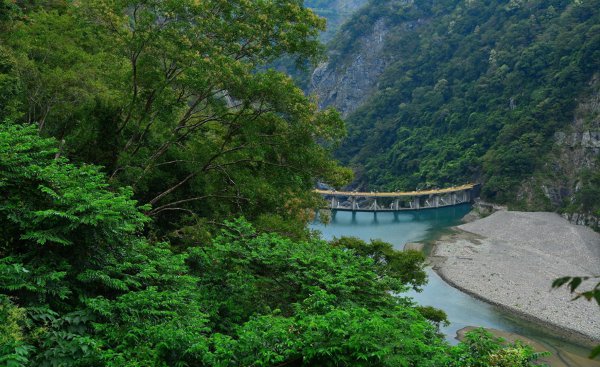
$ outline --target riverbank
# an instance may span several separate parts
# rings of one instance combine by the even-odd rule
[[[585,275],[600,274],[600,235],[586,227],[573,225],[555,213],[534,213],[499,211],[489,216],[457,227],[455,232],[436,241],[432,256],[437,273],[456,288],[532,321],[544,324],[559,335],[590,345],[600,342],[600,310],[597,304],[583,300],[571,301],[572,296],[567,289],[550,290],[553,279],[569,275]],[[580,289],[589,289],[592,283],[584,284]]]
[[[500,330],[487,328],[486,330],[495,336],[503,339],[507,343],[513,343],[518,341],[533,348],[534,352],[541,352],[550,351],[551,355],[540,358],[539,361],[545,363],[549,366],[554,367],[568,367],[572,366],[587,367],[600,367],[600,361],[593,360],[562,350],[557,349],[544,343],[541,343],[532,339],[524,337],[521,335]],[[457,332],[457,339],[464,340],[465,334],[476,327],[465,327]]]

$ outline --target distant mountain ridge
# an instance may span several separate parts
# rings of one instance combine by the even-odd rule
[[[598,110],[593,108],[577,109],[585,101],[593,101],[600,60],[600,0],[557,1],[523,0],[498,1],[476,0],[448,0],[438,1],[384,0],[371,1],[342,26],[329,45],[329,61],[316,70],[312,79],[312,92],[316,94],[322,107],[335,106],[347,116],[349,136],[338,152],[339,158],[354,167],[357,174],[356,187],[398,190],[450,185],[476,180],[484,182],[483,194],[489,199],[524,209],[566,209],[600,215],[600,196],[582,203],[581,192],[597,190],[598,152],[593,148],[582,149],[586,164],[563,172],[563,179],[549,178],[560,170],[548,163],[558,157],[565,148],[556,138],[581,126],[579,133],[593,140],[598,131]]]

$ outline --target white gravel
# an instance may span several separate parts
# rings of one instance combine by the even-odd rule
[[[437,241],[433,256],[442,258],[436,269],[441,276],[458,288],[524,316],[559,328],[567,334],[597,342],[600,341],[600,308],[596,303],[583,300],[571,301],[572,295],[565,289],[551,290],[552,281],[559,277],[577,275],[600,275],[600,235],[587,227],[572,225],[557,214],[541,212],[517,212],[499,211],[485,218],[460,226],[457,234],[442,239]],[[590,289],[595,283],[588,282],[581,285],[579,289]]]

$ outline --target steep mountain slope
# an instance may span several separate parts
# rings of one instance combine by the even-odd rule
[[[318,15],[327,19],[327,29],[322,36],[322,40],[326,42],[330,40],[338,30],[345,20],[351,16],[357,10],[367,3],[367,0],[306,0],[305,5],[315,11]]]
[[[600,70],[600,0],[559,1],[523,0],[498,1],[478,0],[455,0],[433,1],[388,0],[372,1],[347,23],[331,43],[329,64],[315,72],[313,85],[323,107],[329,105],[339,106],[348,113],[349,137],[339,151],[339,158],[355,167],[357,174],[357,186],[392,189],[409,189],[453,184],[482,179],[484,196],[494,200],[534,208],[543,204],[527,191],[543,191],[539,180],[527,189],[526,182],[555,171],[547,160],[556,159],[560,145],[555,137],[575,131],[571,121],[588,121],[588,136],[597,136],[597,126],[589,122],[598,117],[594,109],[575,108],[585,100],[593,100],[594,90],[593,75]],[[575,187],[569,187],[559,200],[542,200],[544,205],[555,207],[569,204],[575,192],[586,185],[579,177],[584,171],[576,169],[564,173]],[[360,98],[340,99],[336,96],[353,95],[356,84],[344,82],[350,78],[372,87],[362,88]],[[378,31],[383,37],[382,44],[366,42]],[[364,60],[361,72],[351,75],[357,60]],[[588,149],[585,153],[589,162],[594,162],[598,153]],[[327,83],[322,83],[323,75],[339,75]],[[548,185],[546,198],[553,195]]]
[[[343,65],[324,63],[317,67],[311,78],[311,87],[316,93],[319,99],[320,106],[334,106],[345,116],[355,111],[373,92],[377,81],[391,60],[387,57],[381,57],[384,45],[384,39],[388,31],[386,24],[382,21],[378,21],[374,25],[370,33],[361,36],[354,42],[360,46],[354,57]]]
[[[319,38],[321,42],[326,43],[337,33],[341,25],[353,15],[358,10],[366,4],[369,0],[306,0],[305,5],[318,15],[326,20],[326,29],[322,31]],[[315,63],[303,60],[299,64],[296,58],[289,56],[285,56],[268,65],[268,68],[272,68],[290,75],[303,90],[308,90],[310,85],[310,74],[312,69],[316,66]]]
[[[353,112],[359,107],[375,92],[379,79],[388,66],[395,61],[394,55],[385,50],[395,41],[390,33],[392,29],[408,39],[412,35],[417,35],[415,31],[418,26],[424,24],[430,15],[426,12],[422,12],[418,4],[402,2],[389,2],[383,5],[378,5],[374,2],[370,2],[368,6],[361,8],[348,23],[344,24],[329,45],[329,57],[328,61],[318,66],[313,73],[311,81],[311,91],[318,95],[320,107],[333,106],[341,112],[343,116],[347,116]],[[392,19],[388,16],[394,12],[398,6],[404,6],[404,9],[411,12],[411,16],[400,19]]]
[[[575,110],[573,120],[563,129],[554,135],[550,153],[545,157],[544,162],[531,177],[522,183],[517,194],[517,199],[526,204],[528,208],[540,208],[550,210],[557,208],[563,209],[563,216],[575,223],[600,228],[600,75],[595,75],[589,84],[591,90],[590,94],[579,102]]]

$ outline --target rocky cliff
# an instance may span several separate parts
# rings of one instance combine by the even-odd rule
[[[368,2],[368,0],[307,0],[305,2],[306,6],[314,10],[319,15],[327,19],[327,30],[323,33],[322,38],[323,42],[328,42],[335,34],[343,23],[354,13]]]
[[[316,94],[321,108],[332,106],[339,110],[343,116],[347,116],[358,108],[372,93],[379,77],[385,69],[389,62],[382,52],[384,48],[387,28],[384,20],[378,20],[369,33],[354,41],[359,45],[349,59],[336,63],[326,62],[317,67],[312,76],[311,83],[311,92]]]
[[[388,46],[394,44],[400,38],[414,35],[417,28],[427,22],[429,14],[414,18],[408,17],[401,21],[389,16],[405,9],[418,10],[420,6],[412,0],[401,0],[389,2],[372,2],[366,7],[354,14],[350,23],[341,28],[329,44],[329,61],[321,64],[313,72],[309,91],[317,95],[320,108],[332,106],[339,110],[344,117],[349,116],[374,94],[377,89],[379,79],[388,66],[393,62],[398,61],[394,54],[387,52]],[[354,5],[346,5],[347,9],[355,11],[359,8],[355,1]],[[394,32],[390,34],[392,27]]]
[[[575,224],[586,225],[596,228],[600,227],[600,217],[594,211],[594,198],[582,194],[589,190],[594,190],[596,183],[589,178],[600,171],[600,75],[596,74],[589,83],[589,90],[586,97],[577,105],[572,122],[564,129],[555,133],[552,152],[545,159],[546,163],[529,179],[522,186],[518,195],[519,199],[524,201],[526,208],[533,210],[541,208],[551,210],[561,209],[564,217]]]

